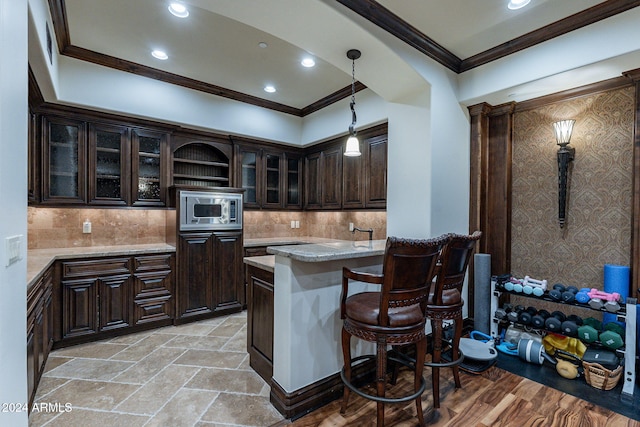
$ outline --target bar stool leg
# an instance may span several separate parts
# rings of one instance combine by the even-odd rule
[[[433,348],[432,363],[441,363],[442,337],[442,321],[439,319],[433,319],[431,322],[432,326]],[[439,393],[439,367],[434,366],[432,369],[433,401],[434,408],[440,408]]]
[[[414,391],[417,392],[420,390],[422,384],[423,378],[423,373],[425,357],[427,349],[427,342],[426,336],[416,344],[416,361],[415,366],[414,387]],[[420,395],[416,399],[416,406],[417,414],[420,427],[425,426],[425,424],[422,406],[422,399]]]
[[[342,332],[342,345],[344,364],[345,376],[347,380],[351,381],[351,357],[350,344],[351,336],[343,327]],[[345,414],[350,394],[350,390],[345,384],[343,394],[343,399],[340,411],[340,413]]]
[[[459,343],[462,335],[463,323],[461,318],[456,318],[454,321],[455,325],[454,336],[452,350],[452,358],[457,358],[459,354]],[[459,373],[459,365],[455,364],[452,368],[456,388],[461,388],[461,385]]]
[[[377,350],[377,366],[376,370],[377,396],[380,397],[385,397],[387,362],[387,347],[386,338],[383,336],[379,336],[376,346]],[[384,427],[384,402],[377,402],[377,427]]]

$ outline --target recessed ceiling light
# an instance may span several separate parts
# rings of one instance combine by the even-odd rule
[[[305,57],[301,62],[301,65],[308,68],[315,66],[315,62],[313,58],[309,57]]]
[[[269,45],[267,43],[263,42],[259,42],[258,45],[261,48],[265,48]]]
[[[512,10],[520,9],[530,3],[530,0],[510,0],[508,4],[508,8]]]
[[[175,17],[185,18],[189,16],[189,12],[185,5],[181,3],[177,2],[171,2],[168,8],[171,14],[172,13]]]
[[[275,87],[271,85],[268,85],[264,87],[264,91],[269,93],[273,93],[276,92],[276,88]]]
[[[164,60],[168,59],[168,55],[164,51],[160,50],[153,50],[151,53],[153,57],[158,58],[156,59]]]

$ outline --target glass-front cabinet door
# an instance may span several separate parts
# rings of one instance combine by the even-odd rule
[[[301,186],[302,168],[302,157],[293,155],[286,153],[286,208],[302,208]]]
[[[138,129],[132,129],[132,154],[131,158],[132,164],[132,180],[133,206],[165,206],[165,189],[166,185],[161,178],[165,176],[165,166],[163,161],[166,142],[166,135],[162,133]]]
[[[90,171],[89,190],[89,200],[90,204],[127,205],[129,200],[129,182],[126,175],[129,169],[127,152],[129,152],[128,137],[128,129],[124,127],[90,124],[89,129],[89,167]]]
[[[281,178],[282,172],[281,159],[282,157],[280,153],[270,153],[265,151],[263,157],[265,176],[264,182],[265,182],[263,205],[263,207],[267,207],[282,208],[282,203]]]
[[[44,142],[43,147],[43,203],[82,203],[86,201],[85,158],[86,143],[84,122],[54,117],[44,118],[43,135]]]
[[[240,164],[241,184],[243,189],[245,189],[243,203],[244,207],[259,207],[258,200],[259,191],[258,184],[258,168],[259,150],[250,150],[242,148],[238,152],[240,159]]]

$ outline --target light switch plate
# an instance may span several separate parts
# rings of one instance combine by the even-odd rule
[[[21,247],[22,235],[16,235],[16,236],[5,237],[6,247],[6,266],[9,266],[14,263],[21,259]]]

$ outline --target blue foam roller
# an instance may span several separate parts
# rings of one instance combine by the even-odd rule
[[[604,264],[604,292],[611,293],[615,292],[621,295],[622,299],[622,303],[624,303],[629,294],[630,267],[610,264]]]

